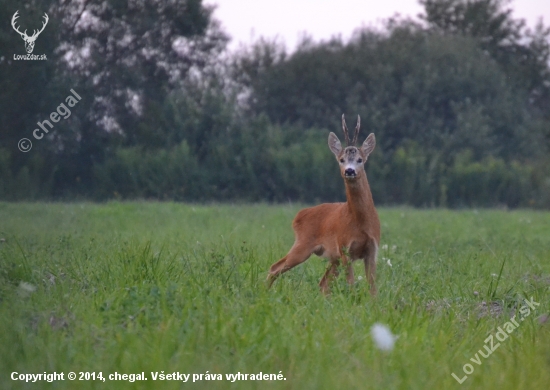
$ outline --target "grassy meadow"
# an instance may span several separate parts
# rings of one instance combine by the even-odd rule
[[[263,283],[270,265],[286,254],[293,242],[291,222],[300,205],[200,205],[141,202],[100,204],[82,203],[0,203],[0,389],[257,389],[547,389],[550,382],[550,272],[550,213],[537,211],[379,209],[383,234],[377,270],[378,297],[370,298],[361,263],[355,262],[356,285],[348,287],[343,274],[332,286],[332,295],[323,297],[317,286],[327,264],[316,256],[280,277],[269,291]],[[398,338],[392,351],[379,351],[369,333],[374,323],[386,324]],[[224,380],[178,380],[154,381],[151,372],[222,375]],[[493,352],[486,358],[479,356],[487,341],[515,315],[519,325],[500,342],[494,338]],[[13,374],[65,373],[65,381],[27,383],[10,379]],[[225,374],[283,374],[285,381],[227,381]],[[68,372],[101,372],[105,380],[67,381]],[[147,381],[110,381],[108,374],[145,374]],[[526,297],[541,305],[522,316]],[[464,380],[460,385],[451,373]]]

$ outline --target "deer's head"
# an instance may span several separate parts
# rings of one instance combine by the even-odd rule
[[[49,16],[45,13],[43,17],[45,19],[42,26],[41,30],[33,30],[33,35],[29,37],[26,33],[27,29],[23,32],[19,31],[19,29],[16,24],[16,20],[19,16],[17,10],[16,13],[13,15],[11,23],[14,30],[18,32],[24,40],[27,53],[31,54],[34,48],[35,42],[39,34],[43,31],[49,20]]]
[[[358,116],[354,137],[350,144],[348,132],[344,116],[342,114],[342,126],[346,141],[347,147],[343,150],[339,138],[332,132],[329,134],[328,143],[330,149],[336,157],[337,161],[339,162],[341,174],[345,180],[353,181],[357,179],[360,175],[364,174],[364,165],[375,147],[376,141],[373,133],[370,134],[359,148],[355,146],[357,141],[360,128],[360,117]]]

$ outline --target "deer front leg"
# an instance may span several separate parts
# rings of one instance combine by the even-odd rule
[[[364,259],[365,271],[367,280],[370,286],[370,292],[373,296],[377,294],[375,283],[376,267],[376,262],[378,251],[378,246],[374,240],[372,240],[368,248],[367,254]]]

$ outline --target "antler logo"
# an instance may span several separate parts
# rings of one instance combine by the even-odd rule
[[[35,42],[39,34],[43,31],[49,20],[49,16],[45,13],[43,17],[45,19],[42,26],[41,30],[33,30],[33,35],[29,37],[26,33],[27,29],[23,32],[19,31],[18,27],[16,25],[16,20],[19,16],[17,10],[12,18],[11,23],[15,31],[19,33],[25,42],[25,46],[27,53],[32,54],[35,44]]]

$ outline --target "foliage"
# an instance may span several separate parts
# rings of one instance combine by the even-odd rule
[[[117,149],[115,156],[109,158],[100,166],[96,166],[95,176],[99,191],[112,190],[112,193],[97,193],[100,198],[118,197],[133,198],[176,199],[174,200],[188,199],[198,195],[196,191],[198,187],[195,179],[200,179],[189,174],[190,172],[197,173],[197,162],[190,154],[189,148],[186,142],[182,143],[170,150],[165,149],[152,151],[143,150],[139,147]]]
[[[475,38],[481,48],[487,50],[509,76],[514,78],[510,81],[530,92],[531,104],[541,108],[548,105],[550,96],[550,86],[548,82],[550,78],[549,66],[550,56],[550,28],[544,26],[541,20],[536,26],[534,30],[527,29],[524,20],[512,19],[512,10],[505,6],[511,2],[504,0],[420,0],[426,11],[425,20],[434,31],[445,34],[459,34]]]
[[[394,26],[387,38],[370,30],[359,31],[355,39],[345,45],[337,40],[300,49],[286,61],[278,63],[263,71],[257,82],[251,101],[257,112],[264,112],[276,123],[286,122],[299,123],[304,127],[337,128],[340,113],[363,112],[363,127],[376,133],[382,148],[391,152],[403,142],[414,139],[430,151],[438,151],[447,156],[464,147],[473,149],[478,158],[488,154],[510,157],[532,153],[542,136],[534,131],[532,115],[525,111],[527,94],[508,83],[506,75],[492,59],[484,55],[473,39],[467,37],[431,35],[414,24],[405,23]]]
[[[536,205],[546,207],[545,185],[531,174],[535,169],[547,176],[548,170],[539,168],[547,158],[550,145],[548,113],[550,108],[547,89],[550,84],[549,61],[550,31],[540,23],[534,31],[524,29],[524,21],[513,19],[509,10],[503,10],[503,2],[495,0],[443,0],[425,1],[427,28],[408,20],[389,19],[386,31],[377,31],[370,28],[358,30],[354,38],[345,43],[338,39],[318,43],[306,42],[288,56],[275,43],[260,41],[253,48],[238,55],[234,64],[248,98],[246,107],[253,113],[266,113],[271,122],[332,130],[338,128],[340,113],[361,113],[363,128],[376,134],[379,153],[372,163],[372,186],[375,197],[390,204],[405,203],[420,206],[447,206],[506,205],[510,207]],[[461,161],[467,156],[467,166],[479,174],[465,175],[457,161]],[[473,181],[460,185],[456,182],[467,177]],[[497,190],[490,195],[482,192],[489,189]]]
[[[541,23],[529,30],[500,0],[423,0],[425,24],[395,18],[387,20],[384,29],[362,28],[347,43],[337,38],[321,43],[305,38],[294,53],[288,53],[279,41],[261,40],[232,54],[223,51],[228,39],[214,17],[213,8],[198,0],[129,2],[60,2],[35,0],[24,23],[33,24],[48,9],[51,21],[36,48],[52,54],[45,64],[0,58],[0,104],[0,199],[145,198],[197,201],[225,201],[314,202],[343,200],[343,186],[334,161],[325,143],[329,131],[338,131],[342,112],[349,118],[362,115],[362,137],[374,131],[378,146],[367,167],[376,203],[458,207],[479,206],[550,207],[548,192],[550,137],[550,30]],[[36,141],[30,154],[19,153],[14,147],[22,136],[30,137],[37,121],[45,120],[73,87],[83,98],[68,119],[62,121],[42,140]],[[0,26],[0,39],[9,50],[23,49],[9,25]],[[0,15],[8,19],[17,5],[10,0]],[[42,86],[34,93],[27,93],[32,85]]]
[[[309,131],[303,136],[301,144],[291,143],[292,135],[297,129],[269,125],[264,129],[265,122],[260,119],[248,127],[241,128],[238,136],[231,137],[226,144],[210,140],[214,146],[201,161],[191,151],[185,140],[178,146],[167,149],[144,150],[136,147],[117,150],[116,154],[94,168],[98,189],[109,189],[108,193],[98,191],[95,195],[99,198],[121,197],[125,199],[140,198],[187,200],[216,200],[220,201],[237,200],[259,201],[263,200],[279,202],[298,199],[315,203],[328,196],[334,200],[341,198],[343,190],[337,167],[332,158],[328,158],[326,140],[317,138],[318,131]]]
[[[157,0],[150,0],[145,2],[123,2],[115,1],[76,3],[60,5],[52,10],[57,17],[65,22],[60,33],[64,34],[58,49],[60,55],[65,61],[66,70],[73,77],[77,77],[84,88],[94,93],[95,103],[88,115],[105,131],[117,131],[132,140],[131,128],[136,126],[141,115],[151,102],[157,102],[194,68],[202,69],[223,49],[228,39],[212,17],[212,8],[204,5],[201,0],[181,0],[169,2]]]
[[[176,88],[190,73],[199,74],[216,59],[228,39],[212,16],[213,8],[203,4],[201,0],[182,0],[170,2],[152,0],[144,2],[97,1],[67,2],[37,0],[26,5],[21,21],[27,25],[37,24],[45,11],[49,14],[50,21],[35,49],[48,52],[48,61],[13,61],[8,57],[1,57],[0,102],[3,108],[0,114],[0,146],[14,150],[20,137],[30,138],[37,121],[45,120],[73,87],[83,98],[77,111],[72,113],[71,118],[56,125],[54,131],[35,145],[33,152],[42,154],[46,160],[56,162],[50,165],[50,174],[55,174],[53,190],[41,192],[41,197],[68,197],[78,195],[91,195],[93,166],[122,145],[127,146],[140,145],[147,142],[146,138],[139,139],[134,129],[141,123],[143,115],[162,103],[168,92]],[[23,45],[9,24],[1,25],[0,37],[10,56]],[[10,175],[16,176],[28,162],[26,154],[10,153]],[[2,20],[8,21],[19,6],[17,2],[10,1],[1,10]],[[18,188],[11,188],[10,193],[23,193]]]

